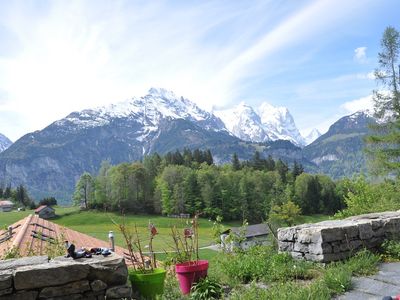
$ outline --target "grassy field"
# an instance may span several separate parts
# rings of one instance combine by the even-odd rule
[[[122,236],[119,232],[117,227],[113,224],[112,220],[121,223],[122,219],[121,215],[113,213],[107,213],[95,211],[81,211],[75,207],[56,207],[57,218],[51,220],[56,223],[103,240],[108,240],[108,233],[110,230],[114,231],[116,244],[120,246],[124,247],[124,242]],[[149,220],[156,226],[159,233],[154,240],[154,249],[161,252],[173,250],[172,241],[170,234],[170,228],[175,225],[183,230],[184,227],[189,225],[186,220],[170,218],[161,216],[149,215],[126,215],[126,223],[133,226],[136,223],[139,232],[144,243],[147,243],[148,239],[147,227]],[[213,244],[212,230],[213,222],[206,219],[200,219],[199,238],[199,247],[205,247]],[[28,210],[19,212],[15,211],[6,213],[0,213],[0,227],[3,228],[35,212]],[[330,216],[320,215],[313,216],[303,216],[299,219],[298,223],[309,223],[316,222],[328,219]],[[216,253],[212,250],[206,249],[201,249],[200,254],[201,258],[209,259]],[[229,222],[225,224],[226,227],[235,226],[240,226],[240,222]],[[165,255],[161,254],[158,259],[163,259]]]
[[[108,240],[108,233],[110,230],[114,231],[116,244],[125,247],[122,235],[119,232],[117,227],[112,220],[118,223],[122,223],[122,216],[115,213],[106,213],[95,211],[81,211],[75,207],[56,207],[57,218],[50,220],[56,223],[103,240]],[[133,226],[136,224],[143,243],[148,243],[148,236],[147,227],[150,220],[156,227],[159,233],[154,240],[153,244],[154,250],[162,252],[173,250],[172,239],[170,235],[172,225],[182,229],[190,224],[185,220],[152,215],[131,215],[127,214],[125,218],[126,223]],[[213,222],[206,219],[200,219],[199,238],[199,247],[209,246],[213,243],[212,230]],[[0,214],[0,226],[3,228],[35,212],[27,210],[28,211],[3,213]],[[213,256],[214,251],[207,249],[202,249],[200,252],[201,258],[207,259]],[[158,256],[161,260],[166,255],[162,254]],[[230,223],[230,225],[235,225],[235,223]]]

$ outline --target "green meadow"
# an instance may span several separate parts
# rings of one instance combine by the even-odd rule
[[[119,231],[117,226],[112,222],[122,223],[124,217],[119,214],[111,212],[89,211],[81,211],[76,207],[55,207],[56,211],[57,217],[51,221],[102,240],[108,241],[108,232],[113,231],[115,235],[115,241],[118,246],[125,247],[123,238]],[[150,220],[156,226],[158,233],[153,242],[154,251],[163,252],[173,251],[171,232],[171,226],[175,226],[181,230],[190,225],[190,220],[172,218],[155,215],[139,215],[127,214],[124,221],[133,229],[136,223],[143,245],[143,251],[146,251],[146,246],[149,237],[147,228]],[[214,242],[212,231],[213,221],[201,218],[199,221],[199,248],[211,246]],[[0,227],[4,228],[13,223],[35,212],[31,210],[27,210],[19,212],[15,211],[4,213],[0,213]],[[330,217],[323,215],[317,215],[313,216],[302,216],[298,223],[311,222],[316,222],[328,219]],[[200,254],[201,258],[208,259],[215,255],[215,251],[208,249],[201,249]],[[231,226],[240,226],[240,222],[228,222],[223,225],[227,228]],[[166,254],[159,254],[158,258],[163,259]]]

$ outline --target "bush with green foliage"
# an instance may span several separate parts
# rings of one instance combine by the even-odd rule
[[[400,260],[400,242],[398,241],[391,240],[387,240],[381,245],[381,249],[383,257],[387,260]]]
[[[400,207],[400,200],[398,196],[400,193],[400,180],[387,180],[378,184],[369,183],[363,175],[353,180],[345,180],[343,184],[346,190],[345,198],[346,208],[335,215],[336,217],[341,218],[368,213],[394,210],[398,210]]]

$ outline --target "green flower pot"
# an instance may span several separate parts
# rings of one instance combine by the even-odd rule
[[[166,274],[166,270],[161,268],[157,268],[152,271],[154,272],[144,273],[141,271],[129,270],[129,278],[131,282],[133,287],[140,292],[141,296],[147,299],[155,299],[157,295],[162,295],[164,290],[164,281]]]

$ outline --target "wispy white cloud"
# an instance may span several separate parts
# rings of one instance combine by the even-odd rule
[[[366,63],[367,61],[367,55],[366,50],[367,52],[367,47],[359,47],[354,50],[354,58],[357,62],[362,63]]]
[[[362,110],[372,110],[374,106],[372,95],[367,96],[363,97],[357,99],[346,102],[341,105],[341,108],[345,110],[346,113],[353,113]]]

